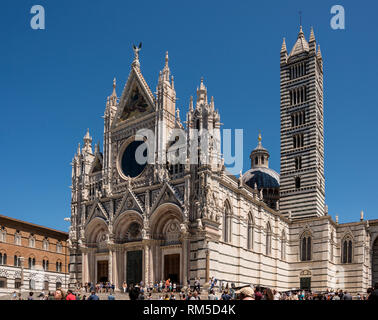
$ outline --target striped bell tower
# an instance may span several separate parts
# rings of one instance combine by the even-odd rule
[[[280,55],[280,94],[281,146],[280,191],[280,209],[282,213],[295,219],[325,215],[325,188],[324,165],[324,136],[323,113],[323,61],[319,46],[318,49],[312,27],[309,42],[306,40],[301,26],[296,42],[289,55],[284,38]]]

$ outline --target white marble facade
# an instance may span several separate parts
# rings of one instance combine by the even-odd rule
[[[83,148],[79,145],[72,163],[72,190],[70,239],[70,284],[84,282],[111,281],[120,289],[123,281],[142,281],[150,283],[169,277],[183,285],[197,277],[204,283],[212,276],[222,281],[239,285],[253,283],[285,290],[309,286],[312,290],[346,289],[352,292],[364,292],[377,278],[377,263],[372,267],[377,259],[377,247],[378,222],[361,220],[355,223],[340,224],[332,219],[326,210],[319,210],[322,196],[313,202],[314,209],[311,214],[299,217],[280,210],[278,201],[275,206],[266,203],[261,186],[249,187],[242,178],[229,175],[221,160],[214,165],[207,165],[200,160],[198,165],[184,164],[179,165],[169,164],[164,150],[173,129],[184,128],[176,107],[176,95],[166,55],[164,68],[160,73],[155,96],[142,76],[138,51],[132,64],[129,76],[121,96],[117,97],[115,81],[112,94],[107,99],[104,117],[104,135],[103,152],[97,144],[93,152],[89,132],[85,135]],[[127,150],[132,146],[136,132],[142,128],[150,128],[155,134],[157,144],[155,156],[163,156],[165,165],[154,163],[128,175],[123,161]],[[186,119],[186,134],[190,138],[192,129],[201,128],[220,130],[220,116],[214,105],[214,100],[207,97],[207,90],[202,79],[195,100],[191,99]],[[216,147],[209,148],[208,157],[221,159]],[[293,202],[306,201],[294,194]],[[285,210],[292,205],[285,196]],[[347,248],[343,257],[345,243]]]

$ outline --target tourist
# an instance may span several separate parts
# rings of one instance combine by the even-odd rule
[[[348,291],[345,291],[344,295],[343,296],[342,300],[353,300],[352,296],[350,295]]]
[[[211,289],[209,294],[208,296],[208,300],[218,300],[217,296],[215,294],[214,289]]]
[[[231,300],[231,296],[229,294],[228,290],[226,289],[221,296],[221,300],[225,300],[226,301]]]
[[[115,296],[113,295],[113,291],[110,291],[109,295],[108,296],[108,300],[115,300]]]
[[[76,296],[73,294],[72,290],[68,290],[67,293],[66,300],[76,300]]]
[[[16,291],[14,291],[12,296],[12,300],[16,300],[17,299],[17,295]]]
[[[280,294],[277,290],[273,290],[274,301],[275,300],[280,300],[281,299],[281,295]]]
[[[95,291],[92,291],[90,296],[89,296],[87,300],[96,300],[96,301],[101,299],[97,296]]]
[[[61,289],[57,289],[54,294],[54,299],[57,300],[63,300],[63,293]]]
[[[378,282],[376,283],[375,284],[374,288],[369,295],[368,300],[371,301],[378,302]]]
[[[254,291],[251,287],[247,286],[249,287],[244,287],[240,289],[237,293],[238,295],[238,299],[241,300],[255,300],[254,297]]]
[[[197,290],[196,289],[193,293],[192,298],[191,296],[190,300],[201,300]]]
[[[127,284],[125,280],[122,285],[123,293],[126,293],[127,291]]]
[[[35,294],[33,292],[29,292],[28,300],[34,300],[33,295]]]
[[[260,291],[261,291],[260,287],[258,285],[255,289],[255,300],[256,300],[258,301],[262,299],[262,295]]]

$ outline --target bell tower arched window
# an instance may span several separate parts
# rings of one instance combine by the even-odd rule
[[[272,230],[269,222],[268,221],[266,228],[266,255],[271,255],[272,247]]]
[[[352,238],[349,236],[345,236],[342,242],[342,263],[346,264],[347,263],[352,263],[353,251],[353,245]]]
[[[230,204],[227,200],[225,203],[224,209],[223,220],[223,238],[224,242],[226,242],[230,243],[232,239],[232,217]]]
[[[254,237],[254,225],[252,213],[249,213],[248,218],[247,235],[247,246],[248,250],[252,250],[253,249]]]
[[[312,241],[311,234],[308,232],[307,232],[302,235],[300,243],[300,252],[301,252],[300,256],[300,260],[303,261],[310,261],[312,258]]]

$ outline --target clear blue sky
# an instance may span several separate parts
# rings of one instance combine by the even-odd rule
[[[378,174],[376,169],[377,145],[378,92],[377,88],[378,54],[378,6],[376,1],[186,1],[97,1],[7,0],[2,3],[0,25],[1,47],[0,59],[1,117],[0,136],[1,156],[0,213],[66,231],[69,225],[62,218],[70,216],[71,159],[88,126],[94,139],[102,142],[105,99],[111,92],[113,76],[117,78],[119,95],[128,76],[133,56],[130,44],[142,41],[141,62],[142,72],[154,92],[159,70],[163,68],[165,50],[169,51],[171,70],[175,77],[175,85],[182,117],[188,108],[189,96],[193,94],[203,75],[209,96],[213,95],[225,128],[244,128],[244,170],[249,169],[249,152],[256,146],[258,130],[262,130],[264,146],[271,152],[271,167],[279,171],[280,142],[279,103],[279,53],[284,36],[290,50],[296,40],[299,22],[298,11],[303,11],[303,27],[307,40],[312,26],[323,53],[325,78],[325,148],[326,200],[331,216],[338,214],[341,222],[358,220],[360,210],[364,209],[366,218],[378,218],[376,203]],[[346,30],[333,30],[330,26],[330,7],[336,4],[343,4],[346,14]],[[30,26],[30,8],[36,4],[43,5],[46,11],[46,30],[32,30]]]

